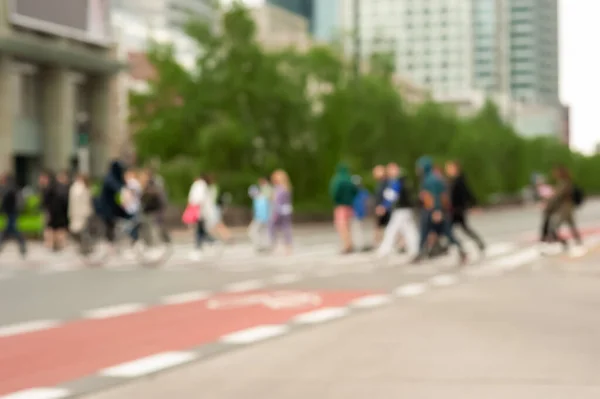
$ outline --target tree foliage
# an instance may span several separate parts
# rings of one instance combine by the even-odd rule
[[[316,46],[303,53],[291,47],[268,52],[256,41],[255,26],[246,9],[237,4],[225,13],[216,28],[201,22],[191,22],[185,32],[199,48],[195,69],[187,70],[177,64],[172,46],[153,43],[147,55],[158,73],[146,93],[131,94],[132,123],[138,128],[134,136],[139,159],[143,161],[158,157],[162,160],[165,176],[174,198],[183,199],[194,176],[204,171],[216,173],[222,186],[234,194],[234,200],[245,201],[248,184],[280,167],[288,171],[294,186],[295,201],[300,207],[321,208],[328,206],[327,184],[337,162],[346,161],[355,173],[367,174],[374,164],[397,161],[412,175],[416,159],[423,154],[430,154],[439,162],[454,158],[461,162],[480,200],[485,201],[492,193],[515,193],[527,185],[532,172],[546,173],[556,162],[565,163],[573,169],[577,181],[588,191],[600,191],[600,184],[594,177],[600,170],[600,158],[571,153],[564,145],[551,138],[527,139],[519,136],[502,120],[493,104],[489,103],[477,115],[466,119],[457,117],[453,110],[430,101],[416,107],[407,105],[390,78],[390,54],[372,55],[372,71],[356,76],[351,67],[334,47]]]

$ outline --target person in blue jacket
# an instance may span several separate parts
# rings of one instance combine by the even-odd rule
[[[398,236],[402,237],[406,246],[406,250],[410,256],[416,256],[418,252],[418,233],[413,214],[413,200],[409,183],[399,166],[395,163],[389,163],[387,169],[388,183],[383,193],[383,203],[378,206],[376,210],[377,215],[381,216],[389,212],[391,215],[390,220],[384,232],[383,239],[377,252],[378,258],[388,257],[394,249],[398,241]]]
[[[367,216],[368,210],[368,203],[370,196],[369,192],[362,184],[362,180],[360,176],[352,176],[352,182],[357,186],[357,193],[354,198],[353,205],[353,211],[354,215],[353,224],[354,231],[353,234],[356,238],[357,246],[364,251],[372,249],[366,245],[364,237],[364,231],[365,229],[364,222]]]
[[[248,228],[248,234],[256,250],[261,251],[266,250],[266,245],[269,220],[271,215],[271,205],[272,189],[267,179],[261,178],[258,185],[254,185],[249,188],[248,192],[253,202],[253,219]]]

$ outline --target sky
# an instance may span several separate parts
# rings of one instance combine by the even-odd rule
[[[596,144],[600,142],[600,99],[596,98],[600,95],[600,51],[598,51],[598,41],[600,41],[600,0],[559,0],[560,34],[559,32],[560,76],[561,100],[571,107],[570,122],[572,148],[585,153],[590,153],[594,152]],[[265,0],[243,0],[250,5],[261,5]]]
[[[560,0],[560,39],[561,97],[562,101],[571,106],[571,127],[572,147],[586,153],[593,152],[596,144],[600,142],[600,110],[597,97],[600,93],[600,52],[598,52],[598,40],[600,40],[600,22],[597,18],[600,14],[600,0]]]

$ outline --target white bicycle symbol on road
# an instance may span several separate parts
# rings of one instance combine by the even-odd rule
[[[232,309],[255,306],[263,306],[274,310],[283,309],[307,307],[314,307],[319,306],[322,302],[321,297],[317,294],[311,292],[293,291],[276,291],[274,292],[219,298],[208,300],[205,306],[209,309]]]

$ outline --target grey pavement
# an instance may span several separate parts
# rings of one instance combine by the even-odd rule
[[[290,399],[312,398],[329,399],[399,398],[424,399],[452,398],[469,399],[535,399],[597,399],[600,395],[600,320],[597,316],[600,303],[599,280],[578,274],[558,273],[544,269],[534,272],[526,268],[507,275],[428,292],[422,295],[277,339],[244,348],[102,392],[86,396],[87,399],[127,399],[137,397],[148,399],[205,397],[219,399],[257,398]]]
[[[308,287],[327,289],[388,289],[399,284],[427,278],[445,271],[454,261],[442,261],[450,264],[423,265],[417,268],[393,267],[377,264],[369,253],[343,257],[337,256],[337,241],[331,228],[322,228],[298,238],[296,252],[291,257],[255,255],[249,245],[242,243],[227,248],[221,257],[208,257],[200,262],[188,261],[188,251],[192,248],[187,244],[178,244],[174,258],[159,269],[144,269],[131,262],[116,259],[108,268],[94,269],[85,268],[73,253],[50,254],[38,246],[32,256],[37,260],[32,265],[20,263],[17,257],[10,259],[10,249],[0,257],[0,326],[43,319],[67,320],[80,317],[83,312],[96,308],[126,304],[157,304],[168,296],[189,293],[213,292],[227,290],[240,283],[261,288],[265,286]],[[473,224],[492,243],[504,244],[519,241],[526,232],[534,233],[539,223],[539,210],[529,208],[520,210],[508,210],[473,215]],[[591,225],[600,225],[600,202],[589,202],[580,212],[580,219]],[[399,256],[390,266],[400,266],[403,261]],[[508,250],[497,255],[510,255]],[[519,251],[518,244],[512,251]]]
[[[89,397],[95,399],[187,397],[233,398],[242,397],[282,398],[394,398],[424,398],[451,397],[472,398],[598,397],[597,362],[600,345],[591,338],[600,325],[594,318],[600,299],[597,288],[600,275],[600,240],[590,240],[590,253],[576,260],[562,255],[542,259],[533,244],[523,240],[538,230],[540,216],[537,208],[473,214],[473,223],[491,245],[483,260],[474,255],[469,266],[458,270],[454,256],[407,267],[405,256],[396,255],[386,262],[376,261],[372,254],[339,255],[335,236],[331,228],[317,228],[297,237],[294,255],[256,255],[244,241],[227,248],[221,256],[209,255],[200,262],[187,260],[190,244],[178,243],[174,257],[161,268],[147,269],[117,258],[107,268],[93,269],[83,267],[73,253],[49,254],[39,247],[34,250],[37,261],[28,264],[18,263],[14,249],[0,257],[0,327],[45,320],[60,322],[81,318],[100,308],[116,311],[141,308],[216,292],[239,292],[278,287],[291,290],[326,291],[396,292],[401,299],[379,310],[350,311],[350,318],[314,328],[303,328],[287,337],[246,348],[203,361]],[[589,202],[579,213],[579,218],[587,227],[600,227],[600,202]],[[76,392],[107,388],[103,381],[91,378],[72,383]],[[396,289],[413,285],[427,290],[405,298]],[[452,275],[460,285],[447,284],[437,278]],[[209,348],[196,348],[202,359]],[[498,276],[498,271],[512,271],[509,275]]]

